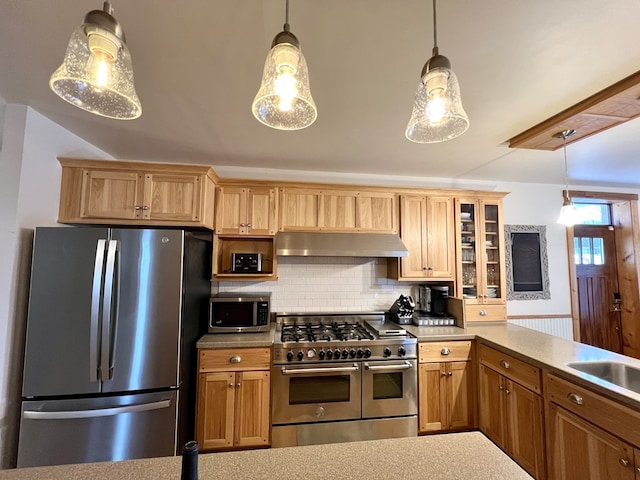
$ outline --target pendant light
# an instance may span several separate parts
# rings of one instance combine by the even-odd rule
[[[568,130],[565,130],[554,135],[555,138],[562,138],[563,140],[564,163],[565,169],[565,189],[563,193],[563,203],[557,223],[566,225],[567,226],[572,226],[578,222],[578,213],[569,195],[568,178],[568,167],[566,149],[566,139],[576,133],[576,131],[572,129]]]
[[[134,119],[140,117],[142,111],[140,102],[134,88],[133,71],[131,57],[125,41],[125,36],[121,26],[112,15],[113,10],[110,1],[104,1],[103,10],[94,10],[87,13],[84,18],[84,22],[73,31],[62,64],[51,76],[49,86],[58,96],[75,106],[92,113],[114,119]]]
[[[298,39],[290,32],[289,19],[289,0],[286,0],[285,24],[282,32],[278,33],[275,37],[265,63],[261,86],[253,102],[252,109],[253,114],[258,121],[272,128],[283,130],[299,130],[307,127],[315,121],[317,116],[317,110],[310,91],[308,71],[306,61],[301,51]]]
[[[417,143],[432,143],[441,142],[455,138],[464,133],[469,128],[469,119],[462,105],[459,86],[456,75],[451,69],[450,61],[444,56],[440,56],[437,41],[436,0],[433,0],[433,13],[434,45],[431,58],[426,62],[422,70],[414,102],[412,114],[405,133],[407,139]]]

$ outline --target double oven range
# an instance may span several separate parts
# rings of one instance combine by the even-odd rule
[[[417,435],[417,341],[402,329],[386,321],[383,312],[356,314],[277,314],[272,373],[272,446],[277,447],[412,436]]]

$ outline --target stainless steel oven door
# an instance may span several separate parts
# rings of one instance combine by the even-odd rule
[[[362,380],[362,418],[376,418],[411,415],[417,414],[417,360],[407,360],[395,361],[372,361],[363,363]]]
[[[357,362],[330,364],[278,365],[272,366],[272,423],[276,425],[354,419],[359,419],[361,414],[361,363]]]

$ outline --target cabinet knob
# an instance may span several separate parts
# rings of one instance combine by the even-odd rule
[[[236,387],[240,387],[241,385],[242,384],[238,383],[237,382]]]
[[[453,374],[453,372],[448,372],[448,376],[451,377]]]
[[[147,205],[143,205],[142,208],[142,210],[149,210],[149,207]]]
[[[230,363],[240,363],[242,359],[241,360],[241,356],[234,356],[229,359]]]
[[[142,206],[138,205],[134,205],[134,210],[141,210],[142,208]]]
[[[228,386],[229,387],[231,388],[235,385],[233,383],[229,383]]]
[[[631,464],[630,463],[627,459],[623,458],[621,458],[620,457],[619,462],[622,466],[626,468],[627,467]]]
[[[506,396],[507,395],[511,394],[510,393],[510,390],[509,389],[505,389]]]
[[[252,227],[252,225],[253,224],[249,223],[245,225],[248,227]]]
[[[449,355],[450,353],[450,349],[447,347],[443,347],[441,351],[441,355]]]
[[[487,311],[483,309],[484,310],[480,310],[479,313],[480,316],[487,316],[488,312]]]
[[[241,228],[242,227],[246,227],[248,225],[245,223],[240,223]]]
[[[503,368],[508,369],[510,368],[510,366],[509,362],[505,361],[506,360],[502,360],[501,359],[500,364]]]
[[[499,388],[500,391],[503,391],[504,390],[504,386],[500,385]]]
[[[441,372],[441,376],[446,377],[448,375],[447,372],[443,372],[445,371]]]
[[[582,396],[578,394],[572,392],[567,395],[568,400],[578,405],[582,405],[584,404],[584,400]]]

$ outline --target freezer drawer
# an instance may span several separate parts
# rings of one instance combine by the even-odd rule
[[[24,467],[121,460],[174,455],[176,451],[177,390],[167,392],[86,399],[72,399],[23,402],[18,450],[18,467]]]

